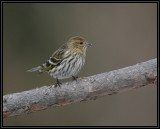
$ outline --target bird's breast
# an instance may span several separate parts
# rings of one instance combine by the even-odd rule
[[[62,61],[61,64],[55,67],[50,71],[49,72],[50,75],[55,78],[62,79],[69,78],[78,74],[83,66],[85,62],[85,57],[79,54],[73,54],[71,55],[67,58]]]

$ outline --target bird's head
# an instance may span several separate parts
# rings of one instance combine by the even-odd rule
[[[69,48],[78,53],[82,54],[86,52],[86,48],[92,46],[92,44],[87,42],[86,41],[83,37],[77,36],[75,37],[73,37],[69,39],[68,44]]]

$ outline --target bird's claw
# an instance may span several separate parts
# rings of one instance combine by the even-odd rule
[[[60,88],[62,83],[57,79],[55,86],[54,85],[55,88],[59,86]]]
[[[78,77],[72,76],[72,80],[75,81],[73,80],[77,81]]]

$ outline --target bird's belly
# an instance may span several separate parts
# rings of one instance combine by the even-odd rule
[[[67,61],[64,60],[60,65],[55,67],[50,71],[49,72],[50,76],[52,76],[54,78],[62,79],[69,78],[73,76],[75,76],[79,73],[81,69],[84,64],[84,60],[82,59],[77,60],[79,61],[74,61],[74,58],[71,62]]]

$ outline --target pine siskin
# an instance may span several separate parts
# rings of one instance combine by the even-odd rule
[[[37,67],[33,68],[27,71],[30,72],[39,71],[40,73],[43,72],[48,72],[50,76],[51,76],[57,80],[55,86],[55,87],[60,86],[61,82],[60,84],[59,79],[63,79],[72,77],[75,81],[77,78],[78,77],[75,77],[80,71],[85,62],[86,51],[87,47],[91,46],[92,45],[91,43],[87,43],[85,39],[83,37],[75,36],[77,37],[70,38],[68,42],[62,45],[58,50],[54,52],[50,58],[43,64]]]

